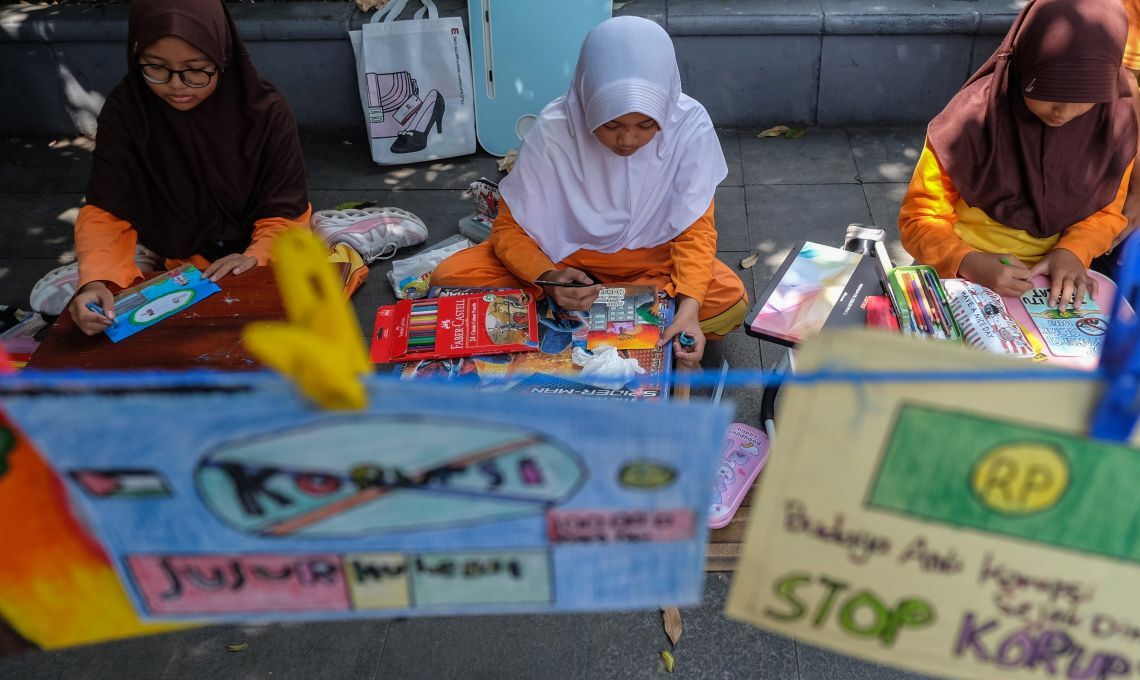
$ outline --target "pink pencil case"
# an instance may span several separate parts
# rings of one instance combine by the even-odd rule
[[[769,440],[767,434],[757,428],[741,423],[733,423],[728,427],[723,440],[721,465],[718,469],[708,524],[710,528],[717,529],[726,526],[731,520],[765,463],[769,452]]]

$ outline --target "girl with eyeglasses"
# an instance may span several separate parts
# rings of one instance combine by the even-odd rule
[[[267,263],[273,237],[287,228],[308,226],[311,210],[296,123],[283,96],[256,71],[227,9],[220,0],[135,0],[130,9],[128,36],[128,74],[107,99],[100,116],[86,206],[81,209],[74,227],[80,280],[69,310],[81,329],[90,335],[103,331],[114,316],[112,286],[127,287],[141,277],[140,263],[150,260],[171,267],[190,261],[213,280]],[[104,316],[86,308],[90,301],[104,309]]]

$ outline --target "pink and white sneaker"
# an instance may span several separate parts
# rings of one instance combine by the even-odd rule
[[[416,245],[425,242],[429,231],[421,219],[406,210],[389,207],[370,207],[361,209],[323,210],[313,214],[311,222],[312,230],[331,247],[339,243],[346,243],[359,253],[366,263],[391,258],[399,248]]]
[[[78,262],[58,267],[50,271],[36,283],[31,292],[30,299],[31,309],[45,316],[57,316],[61,314],[75,294],[79,277]]]
[[[79,277],[78,262],[58,267],[50,271],[35,284],[30,295],[31,309],[45,316],[58,316],[66,308],[76,291]],[[134,256],[135,262],[143,273],[163,270],[165,260],[156,253],[138,243]]]

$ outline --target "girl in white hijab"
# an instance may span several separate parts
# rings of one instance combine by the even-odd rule
[[[604,282],[646,283],[658,286],[677,299],[675,319],[662,336],[662,345],[684,331],[698,342],[693,348],[674,344],[679,359],[694,362],[702,357],[706,337],[717,340],[741,322],[748,302],[740,277],[717,259],[713,204],[715,189],[728,173],[721,148],[708,114],[698,102],[682,93],[672,40],[655,22],[635,17],[620,17],[603,22],[585,37],[570,91],[546,106],[526,136],[513,172],[500,183],[503,200],[489,240],[443,261],[432,274],[432,286],[536,287],[566,309],[587,310]],[[535,280],[585,284],[582,288],[535,284]]]

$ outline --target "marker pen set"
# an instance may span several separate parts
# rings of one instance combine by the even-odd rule
[[[904,334],[917,335],[945,340],[957,340],[961,338],[961,333],[952,314],[949,299],[938,278],[936,271],[930,266],[893,267],[888,277],[896,308],[900,328]]]

